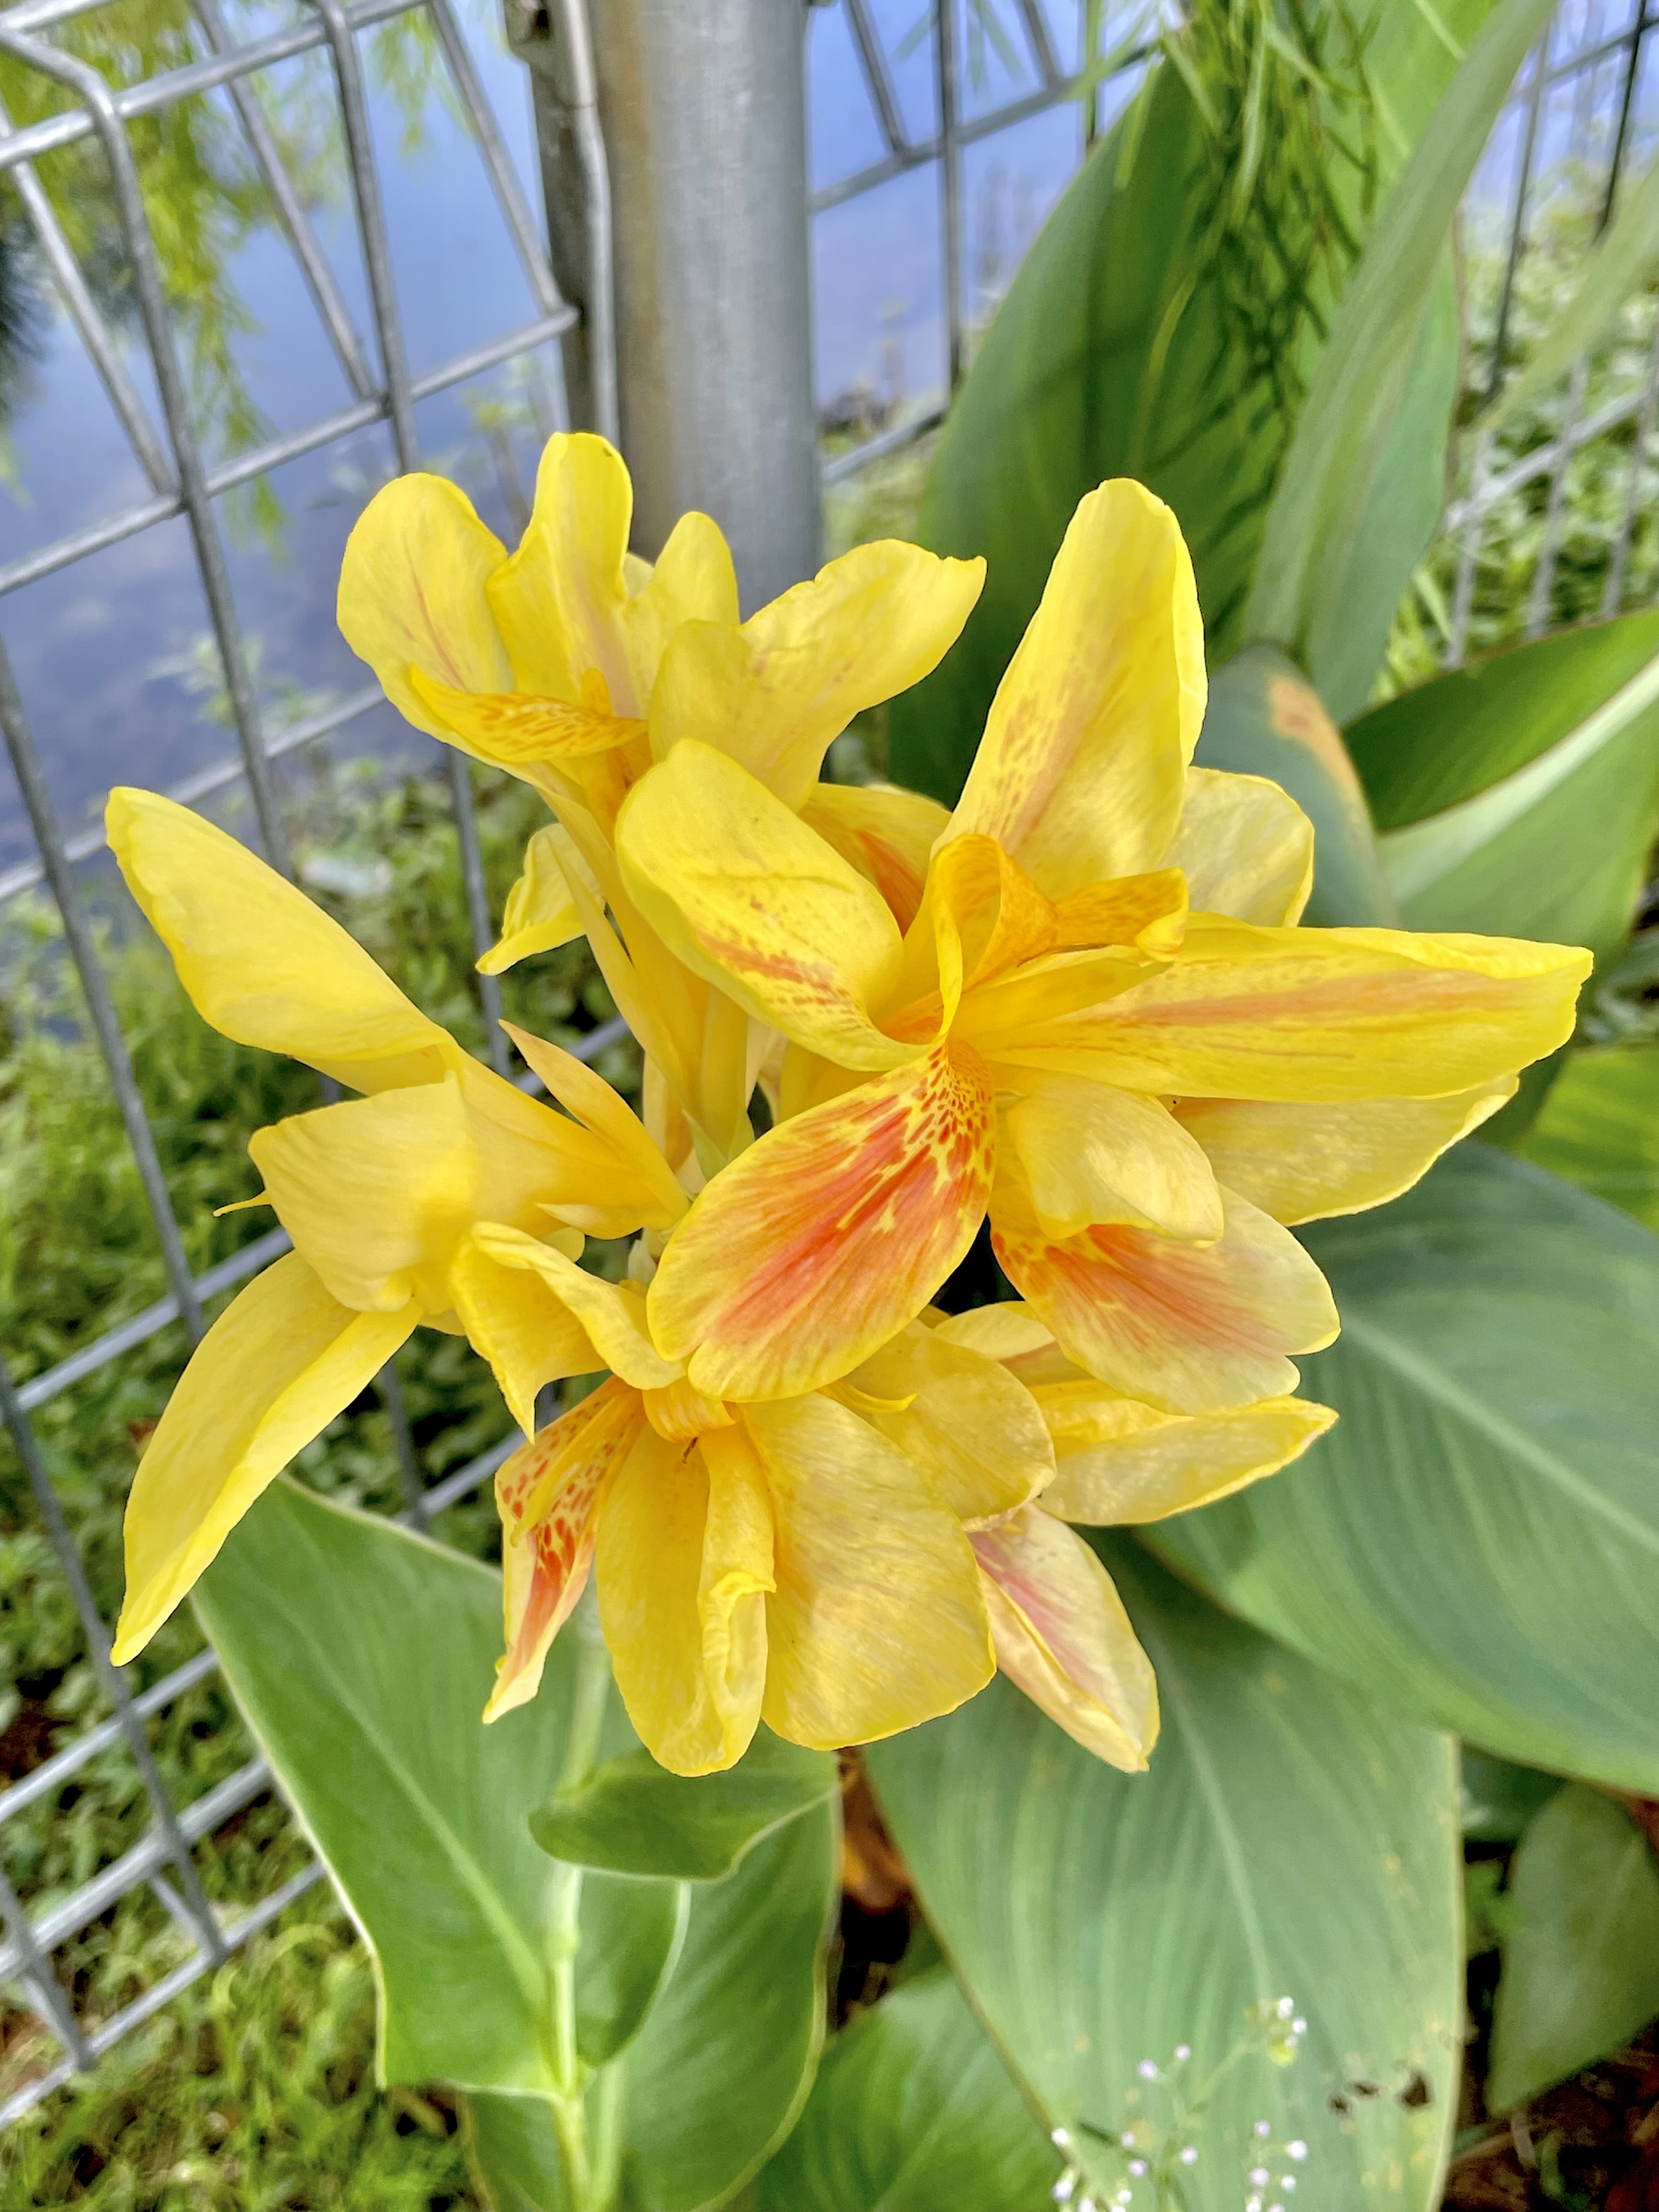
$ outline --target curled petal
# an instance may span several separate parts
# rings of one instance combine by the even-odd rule
[[[1036,1496],[1053,1478],[1053,1450],[1040,1410],[1029,1392],[998,1361],[915,1322],[853,1372],[843,1387],[844,1401],[899,1447],[927,1479],[938,1498],[967,1525],[998,1518]]]
[[[625,1460],[643,1425],[637,1395],[613,1378],[512,1454],[497,1472],[495,1489],[503,1530],[504,1650],[483,1717],[487,1723],[534,1697],[551,1644],[582,1594],[593,1557],[596,1512],[606,1480]]]
[[[678,519],[655,563],[638,580],[620,615],[620,625],[641,713],[649,699],[669,641],[684,623],[714,623],[735,630],[740,619],[738,592],[731,552],[717,524],[708,515],[691,510]]]
[[[567,834],[556,823],[538,830],[526,846],[523,871],[507,894],[500,939],[477,963],[480,973],[501,974],[525,957],[556,948],[582,934],[582,918],[571,893],[566,871],[573,849]]]
[[[1165,862],[1186,873],[1192,910],[1267,926],[1291,925],[1298,921],[1312,889],[1314,863],[1314,826],[1297,802],[1268,779],[1189,766],[1180,823]]]
[[[1337,1419],[1332,1409],[1296,1397],[1272,1397],[1225,1413],[1170,1414],[1109,1391],[1090,1378],[1032,1387],[1054,1441],[1059,1471],[1043,1500],[1045,1510],[1064,1521],[1093,1525],[1148,1522],[1214,1501],[1275,1472],[1298,1457]]]
[[[1093,1007],[995,1041],[1000,1059],[1091,1074],[1127,1088],[1174,1095],[1332,1103],[1367,1098],[1445,1097],[1504,1077],[1555,1048],[1571,1034],[1577,992],[1591,965],[1588,951],[1529,941],[1374,929],[1269,929],[1200,915],[1191,921],[1180,953],[1150,978]]]
[[[962,1528],[901,1451],[851,1411],[818,1394],[744,1410],[743,1426],[764,1465],[776,1517],[775,1589],[767,1601],[769,1661],[763,1716],[776,1733],[811,1747],[830,1748],[889,1735],[956,1707],[983,1686],[994,1667],[973,1554]]]
[[[948,810],[933,799],[890,785],[841,785],[819,782],[801,809],[801,818],[878,889],[902,932],[908,929],[920,906],[932,848],[949,820]]]
[[[1067,895],[1054,903],[1055,943],[1058,950],[1131,946],[1152,955],[1168,955],[1178,949],[1184,935],[1191,901],[1188,879],[1177,865],[1091,885]]]
[[[411,1333],[420,1316],[413,1304],[390,1313],[356,1311],[337,1303],[298,1254],[280,1258],[240,1293],[199,1343],[143,1452],[130,1494],[125,1523],[126,1591],[112,1655],[118,1665],[135,1658],[212,1560],[230,1531],[282,1468],[362,1391]]]
[[[490,1365],[510,1412],[527,1437],[534,1431],[536,1395],[548,1382],[597,1371],[605,1364],[574,1315],[535,1273],[504,1267],[480,1249],[472,1236],[464,1242],[449,1271],[449,1286],[456,1314],[471,1344]],[[570,1259],[579,1258],[584,1240],[580,1231],[553,1231],[550,1239]]]
[[[1516,1093],[1516,1080],[1506,1076],[1444,1098],[1368,1100],[1317,1105],[1223,1099],[1190,1099],[1179,1103],[1176,1116],[1203,1146],[1219,1179],[1275,1219],[1291,1224],[1364,1210],[1389,1201],[1413,1185],[1443,1152],[1486,1120]]]
[[[999,1123],[999,1157],[1003,1174],[1017,1176],[1045,1234],[1059,1243],[1097,1224],[1123,1222],[1185,1241],[1211,1241],[1222,1235],[1223,1210],[1214,1174],[1202,1148],[1162,1103],[1081,1078],[1031,1071],[1023,1093],[1001,1109]]]
[[[984,562],[942,559],[904,541],[888,540],[859,545],[758,611],[738,632],[710,623],[684,625],[669,640],[651,700],[652,748],[659,760],[686,738],[719,745],[793,809],[801,806],[814,787],[827,746],[860,712],[907,689],[935,667],[960,632],[983,584]]]
[[[753,1453],[736,1431],[723,1431],[691,1445],[669,1442],[647,1429],[604,1497],[599,1516],[597,1570],[600,1615],[623,1698],[634,1727],[658,1761],[677,1773],[693,1775],[728,1768],[742,1756],[758,1723],[768,1660],[767,1594],[773,1586],[773,1527],[768,1488]]]
[[[1138,483],[1118,479],[1103,484],[1080,502],[1052,569],[1041,605],[1001,682],[951,830],[954,836],[976,830],[994,838],[1052,898],[1161,865],[1180,816],[1186,769],[1201,726],[1206,695],[1201,625],[1190,561],[1172,513]]]
[[[1115,1389],[1171,1412],[1215,1413],[1293,1389],[1299,1376],[1286,1355],[1321,1348],[1338,1334],[1338,1315],[1322,1275],[1291,1236],[1263,1213],[1224,1190],[1224,1234],[1212,1244],[1183,1243],[1127,1226],[1097,1226],[1060,1243],[1045,1238],[1017,1192],[1000,1185],[993,1211],[994,1243],[1001,1264],[1070,1358]]]
[[[1035,1504],[971,1540],[982,1573],[998,1665],[1054,1723],[1093,1754],[1126,1772],[1144,1771],[1159,1729],[1156,1680],[1110,1577],[1090,1547]]]
[[[898,927],[872,884],[744,769],[713,746],[686,741],[643,777],[631,792],[617,820],[617,848],[628,896],[670,951],[695,972],[731,994],[750,1014],[810,1048],[849,1066],[891,1066],[914,1055],[915,1048],[887,1037],[871,1018],[870,1006],[896,975],[900,947]]]
[[[484,690],[519,690],[556,699],[580,700],[589,671],[603,676],[614,712],[630,715],[642,711],[644,701],[636,698],[621,620],[629,596],[623,568],[632,516],[632,488],[621,456],[604,439],[587,433],[558,434],[548,441],[539,462],[532,518],[518,550],[488,579],[487,598],[511,660],[511,681],[463,687]]]
[[[579,1321],[605,1366],[638,1389],[658,1389],[674,1383],[684,1372],[678,1362],[664,1358],[655,1349],[647,1322],[646,1298],[637,1284],[611,1283],[580,1267],[562,1252],[516,1230],[485,1222],[472,1233],[475,1247],[500,1266],[533,1272]]]
[[[693,1385],[712,1397],[741,1400],[790,1396],[844,1376],[915,1316],[970,1246],[985,1209],[991,1183],[994,1110],[983,1066],[973,1054],[940,1048],[914,1066],[878,1078],[774,1129],[719,1173],[668,1241],[648,1296],[653,1337],[665,1357],[685,1360]]]
[[[119,787],[111,793],[106,816],[109,842],[133,896],[171,953],[185,991],[203,1018],[236,1042],[294,1056],[364,1092],[434,1080],[446,1066],[459,1066],[466,1056],[442,1029],[422,1015],[346,932],[304,894],[225,832],[167,798]]]
[[[512,688],[513,671],[487,597],[489,581],[506,560],[505,548],[480,521],[463,491],[445,479],[417,472],[398,478],[377,493],[352,529],[343,554],[337,607],[337,623],[350,648],[373,668],[390,701],[415,726],[442,738],[453,734],[447,722],[420,696],[411,682],[412,669],[458,691],[501,692]]]
[[[604,1079],[571,1054],[510,1024],[502,1024],[529,1066],[567,1112],[608,1148],[613,1158],[612,1177],[639,1185],[637,1194],[626,1202],[636,1205],[642,1225],[666,1229],[685,1211],[688,1200],[667,1162],[626,1102]]]

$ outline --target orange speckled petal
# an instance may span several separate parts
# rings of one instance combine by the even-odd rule
[[[775,1128],[714,1178],[669,1241],[648,1297],[653,1338],[665,1356],[686,1359],[693,1385],[712,1397],[748,1400],[790,1396],[842,1376],[915,1316],[968,1249],[985,1212],[993,1165],[994,1103],[984,1067],[975,1054],[940,1047],[911,1066],[880,1077]]]
[[[1002,1266],[1071,1358],[1116,1389],[1170,1412],[1212,1413],[1294,1390],[1298,1376],[1287,1355],[1321,1348],[1338,1334],[1338,1316],[1324,1277],[1288,1231],[1224,1188],[1225,1229],[1218,1242],[1200,1246],[1121,1224],[1095,1227],[1059,1243],[1044,1237],[1018,1190],[1000,1184],[993,1210],[994,1246]]]

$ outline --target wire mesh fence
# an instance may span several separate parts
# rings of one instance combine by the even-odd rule
[[[0,14],[0,57],[57,96],[22,123],[0,111],[0,167],[143,480],[139,496],[0,564],[0,721],[34,848],[0,873],[0,900],[50,900],[149,1219],[164,1294],[56,1358],[0,1360],[0,1415],[90,1662],[93,1687],[76,1734],[56,1725],[0,1795],[0,1981],[20,1995],[43,2039],[0,2104],[3,2126],[105,2051],[300,1896],[321,1872],[296,1841],[269,1860],[278,1880],[232,1908],[207,1893],[198,1849],[270,1797],[270,1772],[220,1704],[214,1723],[234,1747],[186,1796],[156,1742],[215,1675],[213,1653],[201,1650],[137,1691],[109,1661],[109,1634],[64,1507],[58,1443],[41,1435],[43,1413],[74,1430],[76,1394],[147,1347],[198,1340],[215,1300],[287,1248],[278,1230],[193,1270],[85,872],[99,833],[63,825],[51,770],[4,648],[27,586],[182,522],[207,611],[228,742],[172,786],[186,804],[244,790],[252,832],[274,866],[295,872],[282,768],[379,706],[373,684],[281,718],[263,703],[228,552],[227,499],[291,462],[380,425],[398,471],[420,465],[419,405],[574,328],[452,0],[307,0],[283,17],[222,15],[216,0],[195,0],[166,67],[118,77],[88,61],[64,32],[110,0],[27,0]],[[936,425],[1012,263],[973,202],[984,149],[1039,159],[1024,232],[1145,66],[1127,15],[1099,29],[1115,64],[1106,82],[1082,42],[1091,11],[1030,0],[950,0],[931,14],[912,0],[836,0],[814,10],[813,57],[841,41],[842,96],[862,103],[863,122],[817,144],[813,208],[820,232],[853,208],[916,212],[894,189],[931,191],[932,276],[916,291],[933,371],[907,369],[825,464],[830,483],[895,454]],[[1639,301],[1614,338],[1507,442],[1476,438],[1421,589],[1437,653],[1454,661],[1493,631],[1523,562],[1528,627],[1659,589],[1651,501],[1659,356],[1651,301]],[[1519,82],[1470,198],[1466,259],[1474,348],[1465,406],[1496,392],[1549,284],[1607,218],[1659,125],[1647,0],[1570,0]],[[349,397],[297,427],[207,459],[134,137],[183,102],[221,97]],[[415,15],[431,28],[451,100],[479,155],[535,307],[528,322],[418,373],[410,370],[361,48],[375,27]],[[348,190],[355,276],[345,283],[262,90],[270,72],[310,53],[326,62]],[[88,1777],[108,1759],[125,1760],[133,1810],[124,1844],[47,1881],[12,1839],[69,1820]],[[422,1524],[477,1491],[517,1438],[500,1437],[428,1481],[398,1369],[377,1386],[403,1514]],[[145,1954],[165,1963],[112,2006],[90,2002],[72,1961],[83,1932],[134,1897],[148,1897],[173,1937]],[[51,159],[84,142],[101,152],[121,250],[126,323],[46,179]],[[444,768],[472,953],[494,937],[471,769],[452,750]],[[497,982],[478,978],[482,1030],[505,1072]],[[1574,550],[1590,476],[1601,507],[1596,559]],[[612,1045],[622,1025],[602,1021],[572,1045],[590,1059]],[[597,264],[610,253],[601,225],[589,240]]]

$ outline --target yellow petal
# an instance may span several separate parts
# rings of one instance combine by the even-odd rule
[[[659,1764],[688,1776],[729,1768],[745,1751],[759,1719],[768,1650],[767,1595],[773,1586],[773,1529],[766,1486],[752,1453],[727,1431],[690,1448],[663,1439],[647,1428],[605,1494],[599,1513],[597,1570],[600,1615],[623,1699],[635,1729]]]
[[[574,1609],[587,1579],[593,1555],[597,1506],[606,1481],[630,1451],[643,1425],[637,1395],[613,1378],[511,1455],[496,1474],[495,1493],[502,1525],[504,1650],[483,1717],[487,1723],[534,1697],[552,1641]]]
[[[1271,927],[1297,922],[1313,887],[1314,834],[1310,821],[1290,795],[1267,779],[1189,766],[1180,823],[1165,858],[1167,865],[1182,870],[1188,879],[1191,908]]]
[[[449,1270],[448,1285],[457,1316],[470,1342],[491,1367],[510,1412],[526,1437],[534,1431],[536,1397],[544,1384],[568,1376],[594,1372],[605,1364],[570,1309],[533,1272],[503,1267],[467,1238]],[[580,1256],[583,1239],[579,1231],[553,1231],[553,1240],[572,1261]]]
[[[1071,522],[1038,609],[998,690],[978,753],[951,823],[952,835],[979,830],[996,839],[1053,899],[1106,878],[1138,873],[1161,865],[1180,817],[1186,768],[1201,726],[1206,695],[1201,627],[1190,561],[1173,514],[1139,484],[1115,479],[1085,497]]]
[[[506,558],[504,547],[477,518],[464,492],[446,479],[413,473],[386,485],[369,503],[351,532],[343,555],[337,608],[339,628],[353,651],[373,668],[389,699],[415,726],[441,738],[451,735],[448,726],[418,696],[410,681],[411,668],[460,691],[498,692],[512,689],[512,670],[485,592],[489,580]]]
[[[1516,1092],[1516,1080],[1506,1077],[1443,1098],[1370,1100],[1315,1105],[1219,1099],[1189,1099],[1177,1104],[1177,1118],[1202,1146],[1218,1177],[1274,1219],[1290,1224],[1364,1210],[1386,1202],[1412,1186],[1447,1148],[1481,1124]]]
[[[949,821],[948,811],[934,799],[891,785],[839,785],[819,782],[801,808],[801,818],[878,889],[901,930],[908,930],[919,908],[932,848]]]
[[[791,1396],[845,1375],[915,1316],[970,1246],[985,1209],[991,1177],[994,1107],[981,1064],[943,1047],[915,1066],[877,1079],[771,1131],[712,1180],[668,1242],[648,1295],[653,1338],[665,1356],[686,1361],[692,1384],[711,1397],[738,1400]]]
[[[673,527],[658,560],[621,611],[620,622],[637,701],[648,702],[668,642],[682,624],[691,622],[717,623],[735,630],[740,618],[738,588],[730,550],[717,524],[709,516],[693,511],[682,515]]]
[[[1159,1729],[1156,1679],[1109,1577],[1089,1546],[1037,1506],[1030,1506],[999,1528],[977,1534],[972,1540],[984,1577],[998,1665],[1054,1723],[1093,1754],[1126,1772],[1145,1771]]]
[[[169,799],[119,787],[111,793],[106,815],[109,841],[134,897],[166,945],[194,1006],[212,1025],[237,1042],[301,1059],[351,1087],[367,1091],[431,1080],[466,1057],[445,1031],[418,1012],[364,951],[317,905],[228,835]]]
[[[537,763],[561,764],[605,753],[644,736],[644,721],[610,713],[608,707],[569,702],[527,692],[466,691],[434,681],[416,669],[411,671],[410,688],[444,730],[477,758],[517,773]]]
[[[896,1445],[927,1479],[935,1494],[961,1521],[970,1525],[1001,1516],[1035,1496],[1053,1479],[1053,1451],[1041,1412],[1030,1394],[994,1359],[917,1323],[913,1323],[847,1379],[865,1401],[854,1409]]]
[[[1068,894],[1054,904],[1057,948],[1133,947],[1154,955],[1168,955],[1177,950],[1184,936],[1191,901],[1187,878],[1179,866],[1169,866],[1146,873],[1104,881]]]
[[[412,1305],[390,1314],[355,1312],[337,1303],[297,1254],[277,1261],[239,1294],[198,1345],[144,1451],[128,1500],[125,1525],[126,1592],[112,1655],[123,1665],[138,1654],[212,1560],[230,1531],[285,1465],[363,1390],[415,1328],[419,1314]]]
[[[568,833],[555,823],[538,830],[526,845],[523,872],[507,894],[500,939],[477,963],[481,973],[501,974],[523,958],[557,947],[582,934],[581,919],[571,893],[564,866],[569,842]]]
[[[646,1295],[632,1282],[612,1283],[579,1267],[565,1255],[518,1231],[485,1221],[473,1232],[476,1247],[501,1267],[529,1271],[536,1274],[579,1320],[605,1365],[640,1389],[664,1388],[679,1379],[684,1370],[678,1361],[663,1358],[653,1346],[647,1320]]]
[[[1030,1197],[1038,1224],[1051,1239],[1060,1243],[1095,1224],[1122,1222],[1184,1240],[1212,1240],[1223,1233],[1222,1206],[1214,1174],[1202,1148],[1162,1103],[1081,1078],[1030,1071],[1027,1090],[1003,1108],[999,1118],[999,1158],[1003,1173],[1015,1174]]]
[[[969,1309],[957,1314],[941,1315],[933,1309],[923,1321],[944,1340],[979,1352],[984,1357],[1006,1363],[1053,1346],[1053,1335],[1046,1322],[1022,1301],[1002,1301]]]
[[[612,712],[621,716],[643,714],[644,701],[635,697],[621,620],[629,596],[623,568],[633,508],[631,486],[622,458],[605,441],[589,433],[557,434],[546,443],[539,465],[532,520],[518,550],[489,580],[487,598],[511,661],[511,680],[463,687],[501,691],[515,689],[572,702],[584,698],[583,678],[593,670],[604,677]]]
[[[1591,955],[1577,949],[1512,939],[1370,929],[1278,929],[1195,915],[1179,954],[1149,979],[1095,1007],[996,1038],[998,1060],[1086,1073],[1127,1088],[1188,1096],[1333,1102],[1382,1097],[1443,1097],[1487,1084],[1552,1051],[1571,1034],[1577,990],[1589,970]]]
[[[845,1407],[817,1395],[744,1410],[743,1425],[766,1468],[776,1516],[775,1589],[767,1601],[769,1658],[763,1716],[775,1732],[799,1743],[825,1749],[889,1735],[956,1707],[981,1687],[994,1669],[989,1638],[972,1552],[960,1526],[896,1447]]]
[[[620,1150],[609,1134],[549,1107],[478,1062],[465,1057],[459,1072],[462,1093],[473,1128],[479,1167],[477,1217],[543,1234],[550,1216],[599,1238],[630,1235],[660,1203],[647,1179],[637,1174],[632,1150]]]
[[[738,632],[714,623],[687,624],[669,640],[651,700],[652,750],[660,761],[684,738],[719,745],[793,810],[812,792],[827,746],[858,713],[907,689],[934,668],[959,634],[983,586],[984,562],[941,559],[910,544],[890,539],[857,546],[757,612]]]
[[[453,1304],[447,1275],[458,1246],[474,1218],[480,1170],[458,1078],[448,1074],[442,1081],[328,1106],[258,1130],[248,1147],[278,1218],[331,1296],[353,1309],[396,1313],[414,1299],[425,1312],[441,1315]]]
[[[1004,1268],[1073,1360],[1121,1392],[1170,1411],[1213,1413],[1293,1390],[1298,1376],[1287,1355],[1319,1349],[1338,1333],[1338,1316],[1322,1273],[1286,1230],[1223,1188],[1225,1233],[1212,1245],[1187,1244],[1126,1226],[1096,1227],[1060,1244],[1042,1237],[1016,1189],[999,1184],[993,1208],[994,1243]]]
[[[647,775],[629,795],[617,823],[617,850],[629,896],[672,953],[694,971],[726,990],[754,1016],[809,1048],[849,1066],[890,1067],[914,1056],[915,1047],[895,1042],[875,1026],[868,1010],[897,972],[901,933],[872,884],[736,762],[708,745],[687,740]]]
[[[667,1228],[687,1209],[688,1199],[663,1156],[627,1103],[599,1075],[564,1049],[509,1024],[502,1024],[526,1061],[560,1104],[608,1148],[614,1160],[613,1179],[631,1178],[640,1185],[638,1201],[641,1222],[647,1227]]]
[[[1045,1510],[1062,1520],[1095,1525],[1150,1522],[1221,1498],[1291,1462],[1336,1420],[1334,1410],[1298,1398],[1280,1395],[1226,1413],[1197,1415],[1171,1414],[1115,1394],[1091,1379],[1034,1386],[1033,1393],[1053,1437],[1060,1472],[1042,1498]]]

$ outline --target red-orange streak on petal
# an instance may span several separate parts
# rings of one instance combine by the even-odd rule
[[[567,1619],[586,1583],[593,1553],[595,1507],[604,1482],[631,1447],[643,1419],[638,1392],[615,1376],[514,1455],[498,1476],[497,1496],[506,1540],[531,1546],[534,1567],[523,1613],[500,1671],[507,1681],[533,1660],[537,1650]]]
[[[994,1104],[983,1064],[970,1049],[945,1047],[782,1125],[720,1173],[671,1241],[652,1291],[653,1334],[669,1357],[696,1358],[692,1379],[703,1390],[732,1399],[788,1395],[841,1376],[918,1312],[971,1243],[988,1202],[994,1154]]]

